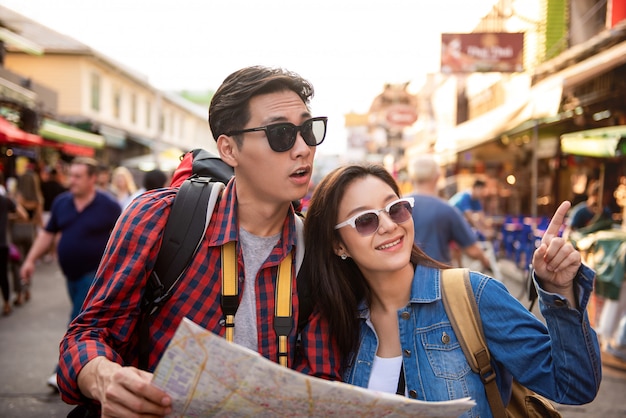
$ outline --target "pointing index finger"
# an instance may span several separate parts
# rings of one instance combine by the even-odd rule
[[[572,204],[568,201],[563,201],[557,209],[550,222],[542,238],[542,243],[546,243],[554,237],[557,236],[559,231],[563,225],[568,211]]]

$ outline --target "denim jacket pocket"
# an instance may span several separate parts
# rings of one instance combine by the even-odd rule
[[[418,331],[425,352],[429,363],[433,372],[437,377],[454,381],[462,380],[471,370],[463,352],[460,344],[450,324],[448,323],[441,323]]]

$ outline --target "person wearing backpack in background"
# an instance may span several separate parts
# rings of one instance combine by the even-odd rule
[[[61,372],[58,381],[63,400],[68,403],[89,405],[99,409],[103,417],[127,416],[133,413],[161,416],[171,412],[171,397],[150,383],[153,371],[181,320],[186,317],[217,334],[226,335],[226,321],[221,304],[221,248],[232,241],[236,244],[239,296],[239,304],[234,320],[234,342],[254,350],[270,360],[278,362],[277,332],[273,329],[275,282],[279,264],[293,255],[297,245],[296,218],[291,202],[305,196],[311,178],[316,147],[325,139],[326,117],[313,117],[308,106],[314,87],[297,74],[281,69],[254,66],[239,70],[228,76],[214,94],[209,110],[209,122],[221,159],[234,168],[235,175],[228,183],[215,207],[204,237],[190,264],[173,290],[173,296],[150,318],[150,351],[147,370],[139,370],[137,326],[141,312],[141,299],[161,244],[161,236],[178,189],[168,188],[147,192],[135,199],[123,214],[114,230],[82,311],[70,326],[60,345]],[[316,342],[302,344],[307,349],[295,364],[296,327],[291,328],[287,344],[287,366],[319,377],[338,379],[339,363],[330,343],[325,322],[308,322],[305,334]],[[293,324],[298,324],[299,297],[295,289],[295,265],[292,269]]]
[[[305,241],[306,251],[299,278],[315,296],[317,311],[310,318],[328,318],[332,341],[340,345],[343,382],[424,401],[444,401],[469,397],[476,401],[476,406],[463,416],[492,417],[481,375],[472,372],[443,303],[440,283],[441,271],[450,267],[427,256],[414,242],[413,198],[401,198],[399,188],[392,176],[381,165],[350,165],[333,170],[317,185],[310,202],[305,221]],[[600,352],[597,337],[589,322],[586,309],[595,279],[594,271],[581,264],[581,256],[571,245],[556,235],[570,206],[568,201],[559,206],[533,258],[533,276],[546,326],[515,299],[500,282],[478,272],[470,272],[470,278],[495,372],[486,377],[496,379],[498,393],[506,406],[511,392],[512,376],[521,384],[555,402],[563,404],[585,404],[595,399],[601,380]]]

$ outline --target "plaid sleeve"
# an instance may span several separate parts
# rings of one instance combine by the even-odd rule
[[[293,368],[299,372],[323,379],[341,381],[340,368],[341,361],[338,347],[330,337],[328,322],[324,319],[318,311],[314,311],[301,333],[301,343],[299,352],[296,356]]]
[[[152,269],[160,244],[160,236],[165,225],[175,194],[174,188],[146,194],[136,199],[124,212],[112,231],[97,273],[79,316],[73,320],[60,344],[59,377],[59,387],[63,400],[68,403],[83,403],[89,401],[80,393],[76,378],[86,363],[98,356],[103,356],[115,362],[127,365],[133,361],[128,358],[137,355],[128,349],[135,327],[140,314],[140,303],[149,273]]]

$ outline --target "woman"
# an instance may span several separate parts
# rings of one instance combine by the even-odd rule
[[[34,170],[34,163],[30,163],[26,171],[18,177],[15,193],[15,199],[16,203],[25,209],[27,214],[26,218],[17,218],[11,219],[10,226],[10,238],[12,243],[16,246],[23,258],[29,252],[34,242],[40,227],[42,227],[43,203],[43,197],[41,193],[40,180],[38,175]],[[13,290],[16,295],[14,303],[17,307],[30,300],[30,284],[26,283],[21,280],[17,271],[19,268],[19,263],[13,263],[12,267],[13,279]]]
[[[318,302],[316,313],[329,322],[332,336],[341,353],[343,364],[342,378],[345,382],[382,391],[406,394],[410,397],[428,401],[440,401],[471,396],[477,403],[470,413],[482,417],[492,416],[480,377],[471,371],[445,312],[440,293],[440,269],[447,267],[431,259],[415,246],[411,199],[400,199],[400,192],[394,180],[383,167],[372,165],[354,165],[336,169],[322,180],[312,196],[305,223],[305,242],[307,250],[300,275]],[[581,404],[594,400],[601,380],[600,357],[596,335],[590,327],[585,309],[593,283],[593,272],[580,264],[580,256],[569,243],[551,234],[559,225],[555,223],[534,255],[535,280],[541,284],[539,289],[542,312],[548,324],[547,328],[515,299],[500,282],[476,272],[471,273],[470,278],[483,323],[484,331],[497,373],[498,388],[506,404],[510,395],[511,375],[526,386],[558,403]],[[555,221],[561,222],[570,204],[565,202],[556,212]],[[400,370],[405,377],[405,388],[401,388]],[[575,301],[571,309],[562,300]]]
[[[137,187],[132,174],[129,169],[123,166],[119,166],[113,171],[112,178],[112,183],[111,187],[116,199],[123,210],[129,205],[137,191]]]

